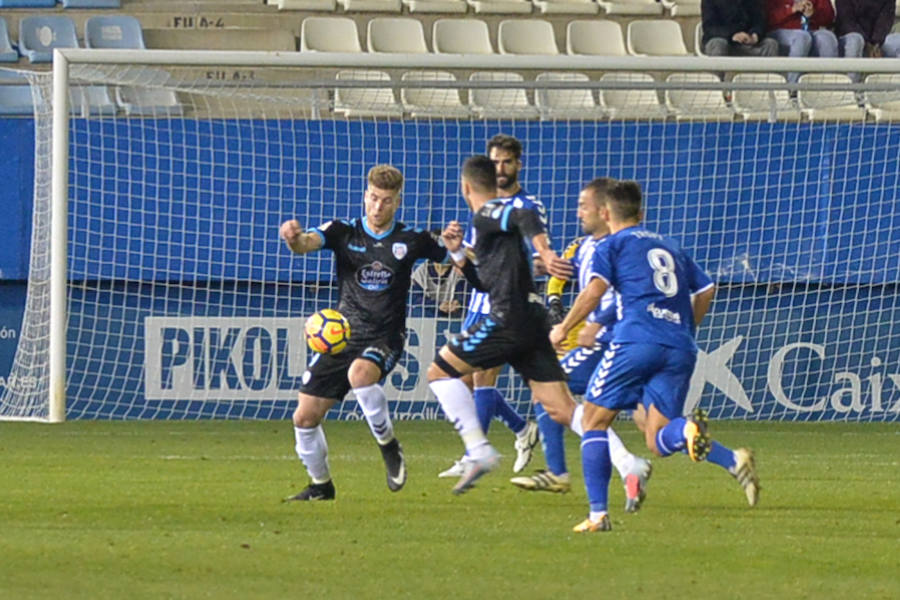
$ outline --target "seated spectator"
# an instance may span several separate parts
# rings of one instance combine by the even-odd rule
[[[838,40],[834,33],[829,30],[835,18],[831,0],[767,0],[767,15],[769,30],[768,35],[778,42],[781,54],[791,57],[804,57],[811,56],[832,58],[838,56]],[[796,83],[800,74],[793,72],[787,74],[787,80],[792,83]]]
[[[703,35],[702,43],[705,54],[709,56],[776,56],[778,52],[778,42],[771,38],[765,37],[766,24],[759,0],[702,0],[701,7]]]
[[[896,58],[900,57],[900,33],[889,33],[886,37],[881,49],[883,57]]]
[[[896,0],[836,0],[836,32],[838,36],[842,55],[846,57],[857,58],[865,56],[870,57],[881,57],[883,53],[882,47],[894,23]]]
[[[412,272],[412,280],[424,293],[426,297],[436,302],[438,311],[443,314],[451,315],[460,311],[463,305],[461,299],[465,297],[465,278],[449,263],[438,263],[430,261],[425,261]]]

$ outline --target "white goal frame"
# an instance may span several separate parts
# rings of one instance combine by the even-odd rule
[[[521,55],[376,54],[304,53],[213,51],[55,49],[53,62],[51,217],[49,350],[49,422],[60,422],[66,419],[66,365],[68,202],[69,118],[69,68],[73,64],[162,65],[226,67],[281,67],[407,69],[411,68],[534,71],[598,71],[711,72],[827,72],[900,73],[900,62],[881,59],[841,59],[837,68],[834,59],[671,57],[612,57]],[[597,81],[573,84],[561,83],[559,87],[600,87]],[[741,84],[726,82],[718,85],[723,90],[740,88]],[[678,87],[710,89],[710,84],[687,84]],[[656,81],[652,89],[665,89],[668,84]],[[815,88],[824,90],[846,89],[825,85]],[[535,88],[534,82],[523,82],[520,87]],[[482,87],[505,87],[509,84],[487,84]],[[765,84],[755,84],[753,89],[767,89]],[[780,89],[793,87],[779,84]],[[431,87],[442,87],[432,82]]]

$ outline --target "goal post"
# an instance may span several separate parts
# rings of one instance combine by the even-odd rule
[[[808,77],[793,85],[765,74],[834,74],[835,61],[811,59],[494,56],[95,50],[56,50],[52,74],[30,74],[36,105],[35,203],[28,299],[13,374],[28,387],[7,386],[0,398],[0,419],[27,418],[56,422],[69,418],[287,418],[307,362],[301,327],[306,314],[337,302],[328,252],[293,257],[276,236],[279,222],[297,216],[305,227],[361,215],[365,171],[380,161],[397,165],[407,176],[400,220],[429,230],[467,216],[458,191],[459,165],[497,133],[512,133],[524,142],[522,185],[546,204],[555,248],[561,249],[580,232],[574,208],[581,185],[600,175],[638,180],[645,192],[647,226],[679,239],[718,284],[717,299],[698,334],[699,358],[687,404],[705,406],[715,418],[804,420],[897,421],[900,414],[900,293],[900,179],[900,70],[889,60],[840,59],[841,72],[862,74],[857,80]],[[416,287],[411,292],[407,351],[384,385],[397,418],[437,418],[440,413],[423,377],[435,349],[461,325],[461,311],[446,312]],[[530,396],[519,378],[505,373],[499,385],[522,413],[530,412]],[[330,418],[360,418],[354,400],[337,405]]]

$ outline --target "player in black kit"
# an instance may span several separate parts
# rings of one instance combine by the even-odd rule
[[[459,494],[470,488],[478,478],[496,467],[499,456],[489,443],[479,423],[472,394],[460,378],[476,369],[486,369],[509,363],[528,383],[535,400],[541,403],[553,420],[569,426],[575,409],[575,403],[565,383],[566,377],[548,337],[550,329],[546,310],[532,278],[530,263],[523,246],[523,236],[528,238],[552,275],[567,279],[572,273],[571,263],[558,257],[549,245],[549,240],[541,221],[533,211],[495,200],[496,172],[492,161],[486,156],[472,156],[463,164],[461,192],[474,215],[472,223],[475,230],[474,256],[468,256],[461,248],[463,233],[459,222],[451,222],[441,235],[451,256],[473,286],[488,293],[491,300],[491,312],[440,349],[428,371],[429,385],[462,438],[469,458],[453,492]]]
[[[289,220],[281,225],[280,234],[292,251],[301,254],[325,248],[334,252],[339,289],[338,309],[349,321],[352,334],[347,349],[336,355],[315,355],[309,362],[298,397],[298,405],[293,415],[297,453],[310,475],[311,484],[289,500],[330,500],[336,496],[327,461],[327,445],[321,423],[330,408],[352,389],[382,452],[387,472],[387,485],[391,491],[399,491],[406,482],[406,469],[401,447],[394,436],[387,403],[381,382],[394,367],[403,350],[406,336],[407,301],[414,264],[422,258],[440,262],[446,259],[446,249],[430,234],[395,221],[394,216],[399,206],[403,177],[399,170],[389,165],[377,165],[368,172],[368,186],[364,195],[365,216],[361,219],[331,221],[303,232],[299,221]]]

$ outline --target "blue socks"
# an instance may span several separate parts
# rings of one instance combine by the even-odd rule
[[[497,391],[496,388],[475,388],[473,394],[477,415],[482,429],[485,434],[488,432],[490,423],[495,414],[495,407],[496,403],[494,395]]]
[[[608,504],[608,490],[612,467],[608,445],[607,431],[591,430],[585,432],[581,443],[583,474],[591,512],[606,512]]]
[[[542,405],[537,403],[535,409],[537,423],[541,436],[542,446],[546,461],[548,470],[555,475],[561,475],[567,472],[565,457],[564,439],[565,427],[552,420]]]
[[[685,448],[686,444],[686,440],[683,432],[686,421],[685,417],[680,417],[671,421],[663,428],[657,432],[656,439],[656,446],[662,457],[668,456]]]
[[[733,451],[726,447],[715,441],[712,441],[710,451],[706,459],[707,461],[718,465],[731,472],[736,464]]]
[[[513,433],[520,433],[526,426],[526,422],[512,407],[495,387],[483,387],[474,389],[474,398],[477,412],[483,431],[487,434],[491,420],[495,417],[499,418]]]

